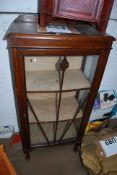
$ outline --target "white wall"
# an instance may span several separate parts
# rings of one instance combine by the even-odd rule
[[[37,12],[38,6],[38,0],[0,0],[0,12],[9,12],[7,11],[12,12],[30,12],[34,13]]]
[[[114,42],[112,47],[113,49],[111,51],[108,62],[106,68],[103,78],[100,88],[101,90],[105,89],[109,90],[107,89],[114,89],[117,93],[117,41],[115,42]],[[114,3],[114,5],[112,11],[111,16],[110,18],[115,20],[110,20],[107,28],[107,33],[111,34],[112,35],[116,38],[117,38],[117,0],[115,0]]]
[[[16,131],[18,131],[17,119],[16,114],[14,101],[12,85],[11,80],[11,74],[9,64],[8,53],[6,47],[6,41],[2,41],[5,33],[8,28],[9,24],[17,17],[17,15],[13,15],[7,14],[9,15],[4,14],[0,14],[0,125],[6,125],[10,124],[14,125]],[[117,92],[117,75],[116,71],[117,67],[117,57],[116,59],[117,51],[117,44],[116,41],[113,45],[113,49],[110,56],[101,85],[100,89],[115,89]],[[37,0],[0,0],[0,11],[11,11],[24,12],[37,12]],[[114,21],[110,20],[107,31],[109,33],[116,37],[117,37],[117,21]],[[111,18],[117,19],[117,0],[115,0],[115,2],[113,10],[111,16]]]
[[[8,125],[12,125],[15,127],[15,131],[16,131],[20,130],[18,128],[16,112],[15,107],[13,92],[11,78],[11,73],[9,63],[9,59],[8,54],[6,41],[3,41],[3,38],[8,28],[11,23],[18,15],[8,14],[0,14],[0,126],[4,126],[10,124]],[[0,12],[29,12],[36,13],[37,11],[37,4],[38,0],[0,0]]]
[[[15,130],[18,131],[17,121],[16,117],[16,113],[15,109],[13,93],[11,79],[11,74],[9,64],[8,53],[6,47],[6,41],[3,41],[3,37],[9,25],[16,16],[17,15],[0,15],[0,126],[4,126],[10,124],[15,126]]]

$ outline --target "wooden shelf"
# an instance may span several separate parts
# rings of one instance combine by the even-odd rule
[[[42,70],[40,71],[26,71],[26,83],[27,91],[59,91],[60,84],[59,83],[59,73],[55,70]],[[90,85],[88,81],[85,76],[81,70],[68,70],[65,72],[65,76],[63,86],[63,90],[68,90],[85,89],[90,88]]]
[[[41,93],[31,94],[32,93],[28,94],[28,98],[38,118],[40,122],[52,122],[56,121],[56,94],[54,93]],[[75,112],[77,108],[78,104],[77,100],[76,99],[73,94],[73,92],[67,92],[62,94],[62,97],[60,110],[59,121],[69,120],[72,119]],[[36,121],[30,109],[28,110],[29,114],[29,119],[30,123],[32,122],[36,122]],[[77,118],[81,118],[82,116],[82,112],[81,109],[77,116]]]

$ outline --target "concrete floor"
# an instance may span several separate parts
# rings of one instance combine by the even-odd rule
[[[62,146],[57,146],[52,148],[48,148],[43,150],[35,150],[31,152],[31,159],[28,161],[25,160],[25,156],[22,152],[21,145],[17,146],[19,147],[13,147],[11,150],[9,147],[9,142],[8,140],[6,141],[0,141],[0,143],[4,143],[4,146],[8,156],[10,159],[18,175],[85,175],[87,174],[85,170],[80,161],[80,159],[78,153],[74,153],[73,148],[73,144],[66,145]]]
[[[73,148],[74,148],[73,144],[66,145],[62,146],[57,146],[55,147],[42,150],[36,150],[32,152],[31,153],[31,159],[28,161],[25,160],[25,156],[22,152],[21,144],[16,145],[11,148],[9,146],[9,140],[7,139],[0,139],[0,144],[3,144],[6,152],[14,167],[18,175],[87,175],[87,173],[85,169],[82,165],[80,161],[80,159],[78,153],[74,153]],[[110,123],[109,127],[115,129],[116,132],[117,130],[117,119],[115,120],[111,120]]]

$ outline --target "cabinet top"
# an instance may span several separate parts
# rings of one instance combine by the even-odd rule
[[[38,30],[38,16],[36,15],[21,15],[17,18],[16,18],[10,26],[4,38],[5,39],[7,39],[9,48],[10,47],[30,47],[35,48],[33,47],[41,48],[45,48],[43,47],[50,48],[77,48],[83,46],[81,47],[85,47],[85,45],[91,47],[99,47],[103,49],[105,46],[105,48],[109,48],[109,47],[115,39],[114,37],[107,35],[109,34],[104,34],[104,35],[98,32],[94,27],[87,23],[75,23],[75,28],[82,34],[72,34],[74,33],[66,34],[46,33],[41,31],[40,33]],[[80,46],[79,44],[80,42]]]
[[[17,35],[21,35],[25,34],[30,35],[38,35],[42,34],[47,35],[53,34],[54,36],[58,34],[52,33],[47,33],[46,31],[46,33],[42,31],[39,32],[38,29],[38,16],[36,15],[20,15],[20,16],[16,18],[10,26],[5,36],[5,38],[10,37],[8,36],[12,34]],[[104,35],[102,34],[98,31],[97,31],[95,27],[92,27],[94,26],[90,24],[85,22],[78,22],[74,24],[72,25],[74,25],[76,30],[82,34],[80,35],[97,36],[110,36],[106,34]],[[72,35],[79,36],[79,34],[76,34],[72,33],[70,34],[59,34],[62,35]]]

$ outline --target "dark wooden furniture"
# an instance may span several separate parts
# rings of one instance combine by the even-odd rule
[[[41,27],[45,27],[52,19],[54,17],[66,18],[67,19],[78,20],[87,21],[93,24],[95,24],[98,30],[103,33],[105,32],[112,7],[114,1],[112,0],[72,0],[41,0],[40,17],[39,22]]]
[[[13,74],[14,94],[15,92],[17,110],[23,149],[27,156],[28,157],[30,150],[37,148],[42,148],[71,142],[75,143],[75,151],[81,144],[86,126],[89,119],[93,104],[97,94],[108,58],[112,44],[115,39],[111,36],[107,35],[102,35],[90,26],[82,24],[77,25],[77,29],[83,34],[60,34],[37,32],[37,26],[38,20],[37,16],[20,16],[11,25],[6,35],[11,65]],[[95,67],[94,75],[92,79],[87,75],[86,66],[89,58],[89,62],[91,58],[87,55],[93,55],[92,60],[97,62],[97,66],[93,65],[89,70],[90,71]],[[32,143],[31,139],[36,137],[36,127],[39,127],[39,133],[38,144]],[[71,138],[72,131],[70,130],[72,126],[75,127],[75,134]],[[34,134],[32,137],[31,127],[32,127],[31,123],[37,125],[33,127]],[[30,117],[33,113],[35,122]],[[67,136],[67,138],[65,137],[67,131],[71,132]],[[51,109],[51,104],[54,105],[54,113],[53,110],[53,106]],[[36,62],[34,69],[32,65]],[[45,67],[47,63],[49,67]],[[79,107],[77,107],[78,101],[79,103]],[[80,117],[76,116],[80,113]],[[50,132],[54,133],[52,136]],[[79,67],[79,63],[82,65]],[[73,109],[75,104],[75,110]],[[28,106],[30,110],[29,112]]]

